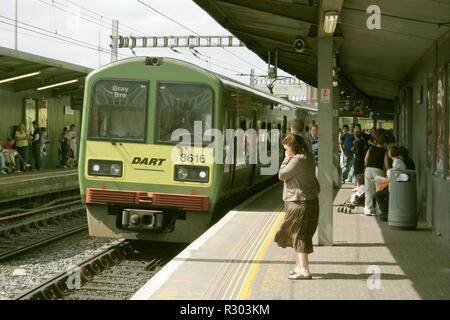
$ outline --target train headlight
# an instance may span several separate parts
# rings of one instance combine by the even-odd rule
[[[121,174],[121,166],[119,164],[115,163],[113,164],[111,164],[110,169],[111,174],[114,176],[120,176]]]
[[[198,182],[207,183],[209,180],[209,167],[197,166],[196,166],[175,165],[174,172],[174,180],[179,181],[185,181]]]
[[[123,174],[123,164],[121,161],[101,160],[93,159],[88,160],[88,175],[93,176],[121,177]]]
[[[177,170],[176,174],[178,179],[180,180],[184,180],[188,178],[189,174],[188,170],[185,168],[181,167],[180,166]]]

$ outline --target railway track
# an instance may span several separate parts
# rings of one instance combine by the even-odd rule
[[[87,229],[87,225],[84,206],[81,203],[77,204],[71,203],[70,207],[62,207],[56,212],[46,213],[22,222],[12,222],[8,225],[4,225],[0,227],[0,261],[11,257],[42,245],[56,240],[81,231]],[[50,208],[51,211],[55,208]]]
[[[154,275],[158,272],[160,268],[181,251],[184,246],[164,243],[158,243],[139,244],[125,240],[120,243],[109,248],[105,251],[58,275],[35,288],[17,297],[16,300],[53,300],[57,299],[78,300],[123,300],[128,299]]]

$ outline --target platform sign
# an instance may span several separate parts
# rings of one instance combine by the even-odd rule
[[[331,92],[330,88],[322,88],[320,91],[320,102],[325,104],[329,104],[330,102],[330,98]]]
[[[75,113],[71,106],[66,106],[68,105],[64,106],[64,114],[67,115],[74,115]]]
[[[37,120],[37,109],[36,111],[37,102],[35,99],[31,98],[26,98],[25,101],[25,124],[27,133],[31,134],[33,132],[33,128],[32,123],[33,121]]]

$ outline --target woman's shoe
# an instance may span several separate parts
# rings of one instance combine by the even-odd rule
[[[300,273],[296,273],[294,274],[289,276],[288,279],[293,280],[311,280],[312,278],[313,277],[309,274],[305,275]]]
[[[298,273],[300,271],[296,269],[293,269],[289,271],[289,275],[294,275]]]

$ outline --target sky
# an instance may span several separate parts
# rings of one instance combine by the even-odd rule
[[[21,0],[17,0],[18,40],[18,50],[93,68],[97,68],[110,62],[110,51],[111,19],[119,19],[119,34],[126,36],[132,35],[159,36],[187,36],[193,33],[158,13],[136,0]],[[252,67],[257,75],[267,75],[267,64],[247,48],[196,48],[200,53],[199,58],[195,57],[188,48],[177,48],[178,53],[168,49],[134,49],[137,56],[166,56],[184,60],[248,84],[250,77],[236,74],[249,74]],[[191,0],[140,0],[184,26],[201,35],[231,35],[228,31],[221,26]],[[15,0],[0,0],[0,46],[14,49],[14,32]],[[119,59],[133,56],[131,49],[119,49]],[[65,38],[66,42],[54,39],[54,37]],[[289,75],[280,70],[278,75]],[[77,45],[66,41],[79,43]],[[104,48],[99,52],[98,47]],[[78,41],[82,41],[82,47]]]

